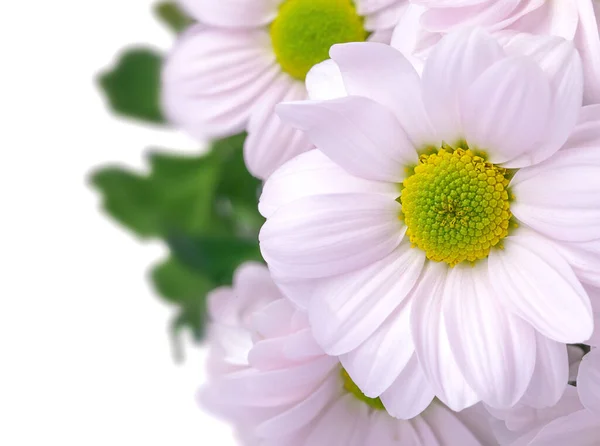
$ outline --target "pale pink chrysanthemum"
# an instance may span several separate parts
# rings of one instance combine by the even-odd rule
[[[251,173],[260,178],[265,178],[285,161],[310,148],[310,144],[302,134],[282,124],[272,109],[278,102],[306,99],[304,76],[313,65],[326,59],[330,44],[353,41],[373,40],[389,42],[393,28],[401,14],[408,5],[407,0],[257,0],[179,0],[187,12],[202,24],[193,27],[183,35],[168,58],[163,76],[163,103],[166,114],[175,123],[191,134],[203,139],[219,138],[248,130],[244,151],[246,163]]]
[[[543,409],[536,409],[521,404],[516,407],[502,411],[489,410],[503,423],[496,431],[498,440],[501,445],[520,446],[596,446],[600,439],[600,350],[594,349],[582,359],[576,379],[577,387],[569,386],[562,398],[555,406]]]
[[[573,42],[582,56],[585,82],[584,103],[600,103],[600,2],[593,0],[455,0],[411,0],[410,8],[405,9],[393,36],[392,45],[402,50],[417,67],[422,64],[431,47],[445,34],[466,26],[474,26],[483,27],[501,39],[509,39],[517,33],[558,36]]]
[[[307,77],[307,87],[314,100],[280,105],[278,111],[284,120],[304,131],[318,149],[302,154],[281,167],[266,181],[259,207],[267,220],[260,234],[261,250],[274,277],[290,299],[307,309],[316,340],[327,353],[337,356],[358,386],[370,397],[378,396],[399,381],[409,380],[407,365],[417,357],[431,386],[427,391],[456,411],[482,401],[494,407],[509,407],[524,399],[536,407],[556,404],[565,389],[568,372],[566,343],[579,343],[591,337],[594,323],[590,298],[582,283],[600,287],[600,106],[582,107],[582,70],[579,56],[569,41],[544,36],[527,57],[510,55],[486,32],[477,29],[448,34],[432,51],[420,77],[398,50],[375,42],[332,46],[330,60],[316,67]]]
[[[367,399],[342,369],[337,359],[324,354],[312,337],[306,316],[277,292],[266,267],[250,263],[239,267],[232,288],[220,288],[209,296],[209,310],[212,320],[209,338],[211,350],[211,377],[201,393],[201,403],[208,409],[234,424],[243,444],[266,446],[439,446],[443,445],[488,446],[496,444],[489,422],[491,417],[481,405],[456,414],[438,401],[429,401],[427,410],[411,420],[397,420],[387,413],[380,399]],[[421,397],[422,386],[412,381],[387,391],[395,393],[396,404]]]

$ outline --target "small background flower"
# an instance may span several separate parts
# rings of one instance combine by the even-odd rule
[[[308,96],[303,82],[306,74],[312,66],[328,58],[329,47],[336,43],[370,40],[390,42],[392,29],[408,6],[408,0],[359,0],[355,3],[349,0],[222,0],[216,3],[212,0],[182,0],[181,3],[189,13],[201,23],[184,34],[173,50],[163,74],[163,101],[165,110],[169,118],[191,134],[203,139],[227,136],[247,130],[249,134],[245,144],[245,158],[248,168],[255,176],[264,179],[285,161],[310,148],[310,143],[301,133],[283,124],[272,110],[278,102],[304,99]]]
[[[213,373],[200,398],[204,405],[235,424],[242,442],[249,445],[324,446],[389,446],[393,445],[436,446],[457,441],[466,446],[489,446],[495,444],[487,413],[480,405],[456,414],[438,401],[431,401],[426,411],[411,420],[396,420],[386,413],[381,400],[365,397],[343,370],[336,358],[326,356],[314,341],[305,315],[282,297],[275,287],[266,268],[257,264],[245,264],[237,271],[233,287],[217,289],[210,297],[210,310],[213,320],[210,337],[212,354],[210,363]],[[415,398],[422,389],[405,387],[405,398]]]

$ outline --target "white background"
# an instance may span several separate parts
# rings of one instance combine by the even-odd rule
[[[142,243],[100,214],[98,197],[86,186],[86,176],[92,168],[111,161],[142,168],[144,149],[150,145],[192,149],[195,144],[178,134],[140,127],[111,117],[92,79],[96,71],[113,63],[117,51],[130,42],[148,43],[166,50],[172,43],[172,35],[151,17],[150,0],[54,1],[13,1],[3,4],[0,22],[0,267],[0,444],[6,446],[35,445],[173,445],[233,445],[228,428],[202,414],[193,400],[203,378],[202,350],[189,350],[185,366],[174,365],[166,329],[172,310],[155,299],[146,280],[147,269],[165,254],[162,245]]]

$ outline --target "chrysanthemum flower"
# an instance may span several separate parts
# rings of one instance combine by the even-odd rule
[[[600,2],[593,0],[485,0],[463,1],[433,0],[412,0],[412,4],[402,17],[396,29],[392,44],[410,56],[414,56],[413,63],[417,64],[427,56],[429,48],[445,34],[466,26],[482,26],[500,38],[509,39],[514,32],[558,36],[574,42],[582,57],[585,81],[584,99],[586,103],[600,103],[600,36],[599,32],[600,12]]]
[[[522,446],[590,446],[597,445],[600,438],[600,350],[596,349],[586,355],[581,362],[577,379],[577,387],[569,386],[562,398],[555,406],[543,409],[536,409],[522,405],[503,411],[490,411],[505,424],[498,431],[497,437],[501,445]]]
[[[304,79],[310,68],[328,58],[328,50],[333,43],[372,40],[389,42],[392,30],[402,12],[408,5],[408,0],[273,0],[179,0],[183,7],[202,24],[192,27],[177,44],[167,62],[163,77],[163,100],[165,111],[172,121],[199,138],[217,138],[247,130],[249,135],[245,145],[245,157],[248,168],[257,177],[266,178],[273,170],[292,157],[310,148],[309,142],[299,133],[282,124],[272,109],[278,102],[306,99]]]
[[[366,398],[334,357],[326,356],[312,338],[307,318],[276,290],[267,269],[256,264],[244,264],[237,272],[233,288],[221,288],[209,297],[209,308],[213,321],[210,334],[212,376],[201,395],[203,406],[235,424],[243,444],[269,446],[388,446],[396,445],[429,446],[449,445],[484,446],[496,445],[489,422],[490,416],[481,405],[456,414],[438,401],[428,401],[428,410],[411,420],[398,420],[388,414],[381,399]],[[389,390],[397,401],[419,399],[426,383],[410,382]],[[414,361],[412,367],[419,368]]]
[[[400,52],[386,45],[367,43],[336,45],[331,50],[332,60],[321,64],[308,76],[307,85],[315,100],[279,105],[279,115],[304,132],[318,149],[303,154],[282,166],[266,182],[259,207],[267,221],[260,234],[261,249],[273,275],[288,297],[307,309],[316,340],[330,354],[340,356],[345,369],[368,397],[377,397],[400,381],[410,380],[408,366],[417,357],[435,395],[456,411],[482,400],[494,407],[511,407],[525,395],[539,406],[552,405],[561,397],[567,381],[568,365],[565,343],[579,343],[589,338],[594,327],[590,299],[581,281],[600,287],[600,106],[582,108],[582,70],[578,54],[566,40],[547,36],[526,56],[511,56],[491,37],[482,30],[469,30],[447,35],[433,50],[420,77]]]

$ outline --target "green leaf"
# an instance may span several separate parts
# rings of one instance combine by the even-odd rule
[[[160,220],[156,210],[156,192],[146,178],[118,167],[106,167],[93,174],[91,182],[101,193],[104,199],[104,209],[116,220],[138,235],[144,237],[154,236],[160,233]]]
[[[201,340],[204,331],[205,319],[205,298],[207,293],[214,288],[214,283],[204,276],[188,268],[176,259],[171,257],[154,268],[151,275],[152,281],[155,288],[166,300],[178,306],[179,310],[174,320],[173,327],[175,334],[182,329],[190,329],[197,340]]]
[[[183,264],[197,272],[205,275],[218,285],[227,285],[231,284],[233,273],[241,263],[248,261],[263,261],[257,239],[248,240],[229,236],[214,237],[200,236],[193,237],[183,234],[175,234],[166,239],[173,255]]]
[[[163,1],[155,5],[154,10],[156,16],[172,30],[176,33],[179,33],[183,31],[195,21],[180,9],[176,2],[170,1]]]
[[[153,123],[165,123],[160,104],[160,83],[161,71],[163,56],[156,51],[146,48],[134,48],[125,51],[111,70],[103,73],[99,76],[98,81],[108,100],[111,108],[115,113],[128,117]]]
[[[197,340],[202,336],[202,325],[205,309],[205,295],[214,287],[231,283],[234,272],[241,263],[250,260],[261,261],[258,240],[258,232],[264,221],[257,208],[261,182],[250,175],[244,166],[242,146],[246,135],[237,135],[214,143],[211,152],[200,156],[184,156],[163,152],[151,152],[148,159],[149,173],[139,173],[117,166],[104,167],[92,174],[91,181],[103,198],[103,206],[107,213],[139,236],[158,238],[166,241],[171,251],[170,259],[157,267],[152,274],[153,284],[165,300],[177,306],[179,310],[172,326],[175,340],[180,330],[191,329]]]

